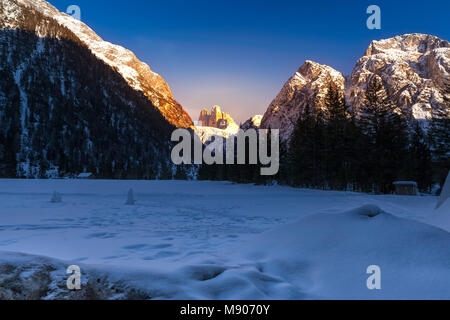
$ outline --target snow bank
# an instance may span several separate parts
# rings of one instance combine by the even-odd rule
[[[342,213],[322,213],[311,215],[268,232],[255,236],[245,244],[231,246],[219,254],[194,254],[176,262],[151,264],[141,269],[127,267],[101,266],[81,266],[84,278],[81,292],[71,292],[64,288],[66,276],[65,269],[70,263],[47,258],[0,252],[0,268],[3,275],[0,279],[0,298],[24,298],[14,293],[13,287],[20,287],[26,298],[59,299],[125,299],[131,297],[141,299],[450,299],[450,253],[448,249],[450,234],[443,230],[418,222],[393,216],[374,205],[368,205]],[[381,290],[369,290],[366,285],[367,277],[367,266],[376,265],[381,268]],[[24,277],[34,281],[22,282]]]
[[[384,212],[378,206],[363,206],[363,207],[339,214],[317,214],[256,237],[244,251],[244,256],[251,261],[258,261],[263,271],[282,278],[287,282],[302,290],[310,296],[331,299],[450,299],[450,252],[448,248],[450,241],[450,233],[415,221],[399,218]],[[372,291],[367,288],[366,281],[369,276],[366,272],[369,265],[379,265],[382,273],[382,289]]]

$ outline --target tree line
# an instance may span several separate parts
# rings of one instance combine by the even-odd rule
[[[444,87],[444,102],[432,112],[432,117],[430,121],[415,120],[398,107],[388,96],[379,77],[372,77],[368,83],[363,105],[356,110],[347,105],[343,93],[333,82],[329,81],[327,93],[322,106],[308,105],[300,113],[289,141],[281,145],[280,154],[280,170],[276,177],[264,177],[259,175],[259,165],[224,165],[202,166],[199,172],[199,179],[217,180],[228,180],[241,183],[271,184],[276,183],[299,187],[329,190],[345,190],[385,194],[393,192],[393,182],[397,180],[417,181],[420,192],[430,193],[436,183],[443,184],[450,168],[450,103],[447,97],[450,93],[450,84]]]

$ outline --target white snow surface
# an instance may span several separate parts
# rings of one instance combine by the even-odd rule
[[[239,132],[240,128],[237,124],[231,123],[230,123],[226,129],[221,129],[213,127],[205,126],[195,126],[194,129],[195,134],[199,137],[202,142],[205,143],[211,140],[213,136],[228,138],[235,135]]]
[[[57,21],[61,25],[72,31],[79,39],[83,43],[89,48],[94,55],[119,72],[131,87],[138,91],[144,91],[154,103],[158,104],[159,98],[152,93],[146,91],[146,87],[150,87],[157,91],[164,99],[172,100],[173,98],[170,88],[161,76],[150,69],[148,65],[138,60],[134,53],[124,47],[107,42],[98,36],[92,29],[82,22],[65,13],[60,12],[47,1],[39,0],[5,0],[6,12],[8,19],[14,20],[15,18],[12,12],[20,11],[13,1],[34,9],[40,12],[46,16]],[[16,27],[12,23],[11,27]]]
[[[263,115],[256,115],[251,118],[251,122],[254,126],[259,127],[261,124],[262,118],[263,120]]]
[[[26,264],[54,263],[55,267],[52,277],[58,281],[66,281],[65,268],[73,264],[80,265],[82,271],[95,270],[109,278],[149,292],[155,299],[450,299],[450,200],[435,212],[437,196],[379,196],[346,192],[308,190],[277,186],[238,185],[226,182],[164,181],[37,180],[0,180],[0,263]],[[371,265],[379,265],[382,271],[381,290],[369,290],[366,285],[368,275],[365,270]],[[127,192],[133,188],[136,205],[126,205]],[[55,191],[61,194],[62,202],[50,203],[51,196]]]

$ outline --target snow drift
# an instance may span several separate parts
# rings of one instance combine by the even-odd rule
[[[80,292],[69,292],[64,287],[66,276],[65,269],[70,263],[41,257],[10,253],[0,253],[0,267],[2,274],[0,281],[0,298],[69,299],[190,299],[450,299],[450,253],[448,249],[450,235],[447,231],[415,221],[394,216],[373,205],[367,205],[341,213],[320,213],[311,215],[254,237],[245,244],[234,245],[212,254],[199,254],[171,263],[155,263],[141,269],[125,267],[97,266],[80,266],[86,275]],[[369,290],[365,283],[369,276],[366,271],[369,265],[378,265],[381,269],[381,290]]]

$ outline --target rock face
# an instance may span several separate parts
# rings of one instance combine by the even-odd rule
[[[263,116],[261,115],[256,115],[249,119],[241,125],[241,129],[245,131],[249,129],[257,129],[260,127]]]
[[[49,36],[46,27],[47,21],[31,22],[22,19],[24,10],[30,10],[37,11],[48,19],[50,19],[70,30],[78,42],[85,46],[99,59],[121,74],[128,84],[134,89],[142,92],[171,124],[177,127],[189,127],[193,126],[192,120],[177,101],[173,97],[169,86],[160,75],[152,71],[148,65],[138,60],[132,52],[122,47],[102,40],[96,33],[83,23],[65,14],[60,12],[46,1],[38,0],[2,0],[1,28],[18,29],[33,31],[38,35],[42,37]],[[50,35],[57,38],[64,37],[60,34]]]
[[[225,130],[231,125],[236,125],[235,121],[234,121],[230,115],[222,111],[220,106],[217,105],[212,108],[210,113],[205,107],[201,112],[199,118],[200,126],[211,127],[220,129]]]
[[[195,133],[204,144],[208,144],[212,141],[212,137],[219,137],[228,138],[238,133],[240,129],[238,125],[232,124],[225,129],[220,129],[212,127],[198,126],[195,127],[194,130]]]
[[[240,128],[234,121],[230,115],[222,111],[220,106],[217,105],[212,108],[210,113],[205,107],[200,113],[198,126],[194,127],[194,131],[203,143],[208,144],[211,142],[212,137],[216,136],[221,137],[228,138],[238,133]]]
[[[261,127],[266,128],[280,129],[282,140],[287,141],[292,133],[296,120],[307,104],[320,107],[327,90],[327,84],[330,78],[345,92],[347,103],[357,111],[364,102],[364,94],[370,77],[380,77],[390,98],[400,106],[409,117],[419,119],[429,118],[433,109],[443,102],[443,84],[449,80],[450,70],[450,47],[449,42],[430,35],[418,34],[407,34],[386,40],[373,41],[362,58],[358,60],[352,74],[346,78],[339,72],[327,66],[308,61],[296,73],[284,86],[280,93],[270,105],[262,120]]]
[[[97,178],[170,179],[174,169],[170,155],[171,147],[170,136],[176,126],[191,126],[190,118],[175,102],[166,83],[146,65],[138,61],[130,51],[102,41],[93,31],[80,22],[60,12],[44,1],[30,0],[0,0],[0,177],[42,178],[68,176],[73,177],[82,172],[92,172]]]
[[[364,102],[364,93],[367,87],[368,79],[373,76],[378,77],[382,80],[387,93],[404,112],[411,117],[418,119],[430,118],[432,110],[442,103],[442,88],[445,81],[449,81],[450,69],[450,46],[449,42],[430,35],[418,34],[407,34],[384,40],[373,41],[362,58],[358,60],[356,66],[351,75],[349,83],[346,91],[348,103],[356,108],[360,107]]]
[[[338,87],[344,90],[345,78],[341,73],[328,66],[319,64],[311,61],[306,61],[284,86],[276,98],[272,101],[261,122],[261,128],[268,129],[280,129],[280,138],[283,142],[289,140],[294,128],[297,119],[307,105],[311,107],[317,106],[321,106],[328,90],[328,84],[330,80],[336,83]]]

